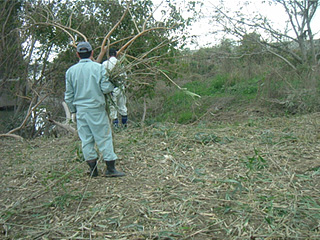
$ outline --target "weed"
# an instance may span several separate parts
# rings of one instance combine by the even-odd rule
[[[203,144],[216,143],[221,141],[221,138],[217,136],[214,134],[207,133],[203,132],[199,132],[197,133],[196,133],[194,137],[196,142],[202,143]]]
[[[72,155],[74,155],[74,159],[73,157],[72,161],[80,162],[83,162],[84,160],[83,152],[82,151],[81,142],[79,141],[75,141],[73,147],[73,149],[71,151]]]
[[[268,164],[266,160],[260,155],[256,149],[254,149],[254,153],[255,153],[253,157],[247,157],[247,159],[243,160],[242,161],[246,167],[250,171],[259,171],[268,167]]]
[[[180,113],[180,115],[178,117],[177,121],[179,124],[183,124],[187,123],[192,122],[193,118],[193,113],[189,111],[185,112]]]
[[[66,193],[64,193],[64,194],[56,196],[53,200],[48,203],[44,204],[44,206],[51,207],[56,207],[61,209],[62,210],[69,206],[71,203],[76,201],[78,202],[81,198],[82,200],[82,195],[78,194],[77,195]]]

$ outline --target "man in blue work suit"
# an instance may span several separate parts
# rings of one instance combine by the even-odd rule
[[[109,82],[106,76],[106,70],[104,66],[91,60],[93,56],[93,51],[89,42],[80,42],[77,46],[77,55],[80,60],[78,63],[70,67],[66,73],[66,82],[65,101],[68,106],[71,113],[76,114],[78,134],[82,142],[82,148],[84,157],[90,168],[90,175],[94,177],[98,176],[97,162],[98,158],[98,154],[94,147],[96,142],[98,148],[102,155],[107,167],[105,175],[107,177],[120,177],[125,175],[124,173],[116,170],[115,163],[117,156],[114,152],[111,128],[106,110],[104,93],[105,94],[112,92],[114,88],[113,84]]]

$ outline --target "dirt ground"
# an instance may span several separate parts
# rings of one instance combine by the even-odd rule
[[[0,239],[185,239],[320,239],[320,113],[299,116],[274,118],[262,116],[258,113],[247,112],[240,115],[212,115],[213,123],[209,126],[198,122],[191,125],[160,124],[144,127],[129,126],[128,129],[114,132],[114,140],[115,150],[119,157],[116,166],[127,174],[124,178],[104,178],[103,174],[105,166],[103,162],[99,162],[99,178],[89,178],[87,174],[88,167],[82,160],[80,142],[76,136],[64,135],[57,138],[42,138],[21,142],[11,138],[0,138],[0,174],[1,178],[0,191]]]

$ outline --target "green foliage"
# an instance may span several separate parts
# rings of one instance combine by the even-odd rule
[[[152,17],[148,18],[155,8],[153,1],[132,1],[128,2],[91,0],[72,1],[2,1],[3,10],[2,23],[8,18],[7,24],[2,26],[2,32],[7,33],[5,40],[9,45],[8,49],[9,55],[3,54],[13,63],[20,63],[21,57],[28,54],[27,50],[34,48],[29,68],[28,76],[23,76],[24,64],[19,64],[19,68],[14,69],[12,76],[21,76],[22,81],[29,80],[33,89],[26,88],[25,93],[19,95],[31,100],[35,92],[50,92],[52,96],[62,99],[64,88],[64,75],[67,68],[78,61],[74,49],[70,48],[71,38],[58,26],[67,26],[86,35],[94,47],[95,57],[99,51],[103,39],[124,12],[129,3],[130,11],[118,27],[109,38],[112,47],[119,48],[125,44],[128,39],[142,31],[143,27],[149,28],[162,26],[173,27],[169,30],[163,30],[151,31],[136,39],[124,52],[124,57],[130,73],[128,78],[130,85],[127,90],[130,95],[130,101],[136,101],[142,105],[142,100],[147,97],[151,99],[155,99],[155,89],[159,80],[170,82],[159,70],[167,75],[174,81],[181,81],[182,87],[203,97],[195,100],[184,92],[177,91],[164,100],[164,109],[155,116],[149,116],[159,121],[172,121],[180,123],[190,123],[204,115],[217,99],[230,97],[247,102],[254,100],[267,99],[281,104],[271,104],[267,101],[268,106],[275,106],[290,114],[302,111],[315,111],[320,108],[315,104],[318,102],[319,76],[316,75],[317,69],[311,69],[309,64],[297,61],[302,55],[298,48],[293,55],[280,53],[293,65],[290,66],[268,51],[263,47],[263,43],[258,32],[248,33],[242,36],[239,42],[228,39],[222,39],[220,43],[215,46],[200,49],[196,51],[186,50],[182,51],[185,41],[178,41],[176,36],[181,35],[188,25],[202,14],[197,9],[198,3],[194,1],[189,1],[184,4],[191,17],[184,18],[181,14],[177,1],[165,1],[166,7],[160,22]],[[24,54],[20,47],[15,49],[24,39],[34,40],[36,44],[26,48]],[[14,39],[16,33],[15,28],[20,27],[22,22],[24,27],[20,32],[21,39]],[[278,54],[279,43],[269,43],[269,47]],[[12,15],[8,15],[8,2],[12,3],[13,8]],[[71,31],[78,41],[83,40],[80,34]],[[18,60],[11,61],[13,54]],[[284,46],[288,48],[290,43],[286,42]],[[152,123],[156,120],[147,119]],[[226,33],[232,29],[225,29]],[[297,69],[292,71],[292,66]]]
[[[206,144],[220,142],[221,140],[222,139],[217,136],[218,135],[213,134],[209,133],[211,134],[204,132],[200,132],[196,133],[194,137],[196,141],[201,142],[199,143]]]
[[[189,111],[187,112],[183,112],[179,114],[177,121],[178,123],[182,124],[191,122],[193,119],[193,113]]]
[[[233,86],[228,87],[227,90],[230,93],[234,93],[243,97],[249,99],[255,98],[258,90],[258,84],[259,78],[254,78],[252,79],[239,81],[238,83],[233,85]]]
[[[82,150],[81,143],[79,141],[75,141],[77,142],[74,142],[74,144],[73,148],[71,152],[74,157],[74,159],[72,159],[72,161],[81,162],[85,161]]]
[[[72,203],[77,202],[83,197],[81,194],[76,194],[78,195],[68,193],[64,193],[64,194],[59,195],[54,198],[53,200],[48,203],[44,204],[47,207],[51,207],[58,208],[62,210],[70,206]]]
[[[198,119],[207,113],[217,100],[232,97],[240,101],[244,104],[249,103],[261,104],[271,110],[280,110],[289,114],[293,114],[305,112],[311,112],[319,110],[317,103],[319,100],[319,85],[318,83],[319,77],[314,68],[311,72],[309,66],[298,64],[296,72],[283,61],[274,55],[264,51],[261,42],[259,34],[251,33],[244,36],[239,44],[229,40],[225,39],[218,45],[211,48],[205,48],[195,51],[184,51],[179,69],[184,73],[181,77],[183,83],[182,87],[201,96],[201,99],[191,99],[177,91],[168,97],[164,104],[163,114],[157,116],[157,120],[168,121],[173,121],[181,123],[189,123]]]
[[[241,59],[249,64],[251,64],[255,62],[260,63],[263,58],[260,53],[263,51],[262,43],[261,45],[260,35],[256,33],[249,33],[251,34],[247,34],[242,37],[241,44],[239,48],[239,52],[244,55]]]
[[[183,124],[190,123],[205,114],[207,110],[216,99],[221,98],[227,98],[234,97],[239,100],[248,101],[255,98],[257,94],[259,78],[256,78],[245,80],[234,78],[230,75],[226,74],[224,75],[216,75],[216,76],[186,83],[183,87],[201,96],[201,99],[196,99],[189,96],[182,91],[177,90],[171,95],[166,98],[163,110],[163,114],[156,116],[157,121],[171,121]]]
[[[218,75],[213,78],[210,78],[203,81],[193,81],[186,84],[183,87],[187,88],[189,91],[194,92],[200,95],[201,96],[210,96],[216,93],[223,93],[225,89],[225,85],[227,81],[228,77],[226,76]]]
[[[262,157],[256,149],[254,149],[254,153],[255,153],[253,157],[248,157],[248,158],[243,160],[243,162],[250,172],[251,171],[259,171],[268,167],[268,163],[267,160]]]
[[[39,96],[48,94],[51,102],[62,102],[65,83],[64,79],[66,70],[78,61],[73,47],[71,47],[72,42],[71,35],[78,42],[84,40],[81,34],[85,35],[94,49],[94,58],[99,53],[100,47],[104,38],[119,20],[130,3],[129,10],[124,19],[112,34],[108,40],[113,47],[118,49],[127,43],[134,36],[140,33],[145,29],[152,29],[136,39],[126,49],[124,53],[130,72],[130,87],[127,92],[134,91],[137,99],[146,97],[153,98],[157,80],[167,80],[163,75],[159,75],[157,69],[167,70],[171,78],[179,75],[171,69],[172,64],[176,64],[175,57],[181,44],[176,39],[192,21],[192,17],[185,19],[181,14],[176,2],[164,2],[166,8],[160,21],[151,16],[155,9],[153,1],[110,1],[90,0],[68,1],[42,1],[34,0],[26,1],[15,0],[11,1],[2,1],[0,5],[3,9],[0,19],[2,23],[1,30],[3,37],[0,49],[3,54],[0,58],[1,68],[0,77],[20,77],[19,92],[14,92],[12,96],[21,96],[22,100],[17,112],[24,110],[32,100],[36,102]],[[57,110],[51,117],[58,120],[59,114]],[[188,6],[191,11],[196,7],[194,3]],[[168,29],[159,29],[159,27],[168,27]],[[26,44],[21,45],[27,39]]]
[[[94,48],[94,58],[99,52],[102,41],[109,31],[116,25],[130,3],[129,11],[119,25],[113,32],[108,40],[113,48],[119,49],[132,38],[146,29],[154,29],[137,38],[125,49],[124,56],[130,56],[125,58],[128,69],[130,86],[127,91],[134,91],[137,98],[153,96],[157,79],[167,80],[164,76],[158,74],[157,69],[168,70],[175,61],[174,57],[178,51],[178,42],[174,36],[178,36],[193,19],[184,19],[175,3],[165,2],[166,10],[160,22],[153,18],[152,14],[155,7],[153,1],[101,1],[97,0],[75,1],[53,1],[47,2],[33,0],[24,2],[22,10],[27,30],[25,34],[32,37],[37,43],[34,47],[34,52],[40,57],[36,60],[43,63],[43,68],[34,68],[34,77],[44,73],[43,83],[50,84],[48,88],[52,90],[52,95],[63,95],[64,83],[64,74],[67,68],[77,62],[74,49],[70,49],[71,38],[60,26],[66,26],[71,35],[75,37],[77,42],[84,39],[79,33],[83,33]],[[48,64],[48,56],[53,56],[54,60]],[[178,75],[172,71],[169,72],[171,78]],[[190,11],[196,5],[190,5]],[[159,27],[168,27],[168,29],[159,29]]]
[[[156,119],[158,120],[156,121],[170,121],[177,122],[183,124],[192,121],[194,115],[192,111],[191,112],[191,107],[194,101],[195,100],[191,97],[180,91],[176,91],[175,94],[167,98],[163,115],[159,115]]]

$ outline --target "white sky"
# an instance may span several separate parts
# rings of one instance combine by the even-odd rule
[[[209,24],[209,20],[212,15],[214,5],[215,6],[221,6],[220,0],[201,0],[204,2],[204,6],[201,9],[206,17],[200,21],[194,24],[190,30],[190,34],[198,36],[198,45],[190,45],[189,47],[192,49],[207,46],[211,46],[220,42],[220,41],[223,36],[217,36],[217,34],[209,34],[216,30],[212,24]],[[245,8],[241,11],[246,15],[250,15],[254,12],[258,12],[266,17],[273,22],[276,27],[280,29],[285,27],[285,22],[288,18],[282,6],[270,6],[267,4],[261,4],[259,0],[252,0],[253,3],[250,4]],[[245,0],[224,0],[224,7],[233,11],[239,10],[239,6],[244,4]],[[312,26],[313,32],[319,39],[320,31],[320,9],[319,9],[313,19]],[[181,7],[182,10],[186,0],[175,0],[174,2],[178,3]],[[155,5],[157,5],[166,1],[160,0],[153,0]],[[160,16],[160,9],[154,14]],[[188,16],[186,12],[184,16]],[[161,4],[164,5],[165,3]]]

